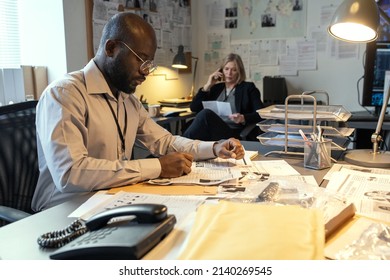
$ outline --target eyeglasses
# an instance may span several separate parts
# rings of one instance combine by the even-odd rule
[[[126,46],[142,63],[140,67],[140,71],[146,75],[150,74],[151,73],[157,69],[157,65],[155,64],[153,60],[144,60],[133,50],[125,43],[125,42],[117,40]]]

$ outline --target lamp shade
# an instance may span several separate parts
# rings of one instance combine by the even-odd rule
[[[334,15],[328,28],[330,34],[338,39],[350,42],[368,42],[376,40],[378,36],[377,32],[380,20],[379,11],[376,2],[373,0],[344,0],[344,2],[339,6]]]
[[[172,67],[175,68],[183,69],[187,69],[188,67],[186,63],[186,58],[184,52],[184,47],[181,45],[180,44],[178,48],[178,52],[175,56],[172,63]]]

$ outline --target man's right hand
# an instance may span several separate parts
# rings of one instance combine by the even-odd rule
[[[188,153],[175,152],[160,157],[159,159],[161,166],[161,172],[160,177],[163,178],[172,178],[181,176],[190,173],[193,159],[192,155]]]

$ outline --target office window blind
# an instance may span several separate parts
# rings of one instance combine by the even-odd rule
[[[18,0],[0,0],[0,68],[9,68],[20,67],[21,62],[20,47],[19,17],[18,8]]]

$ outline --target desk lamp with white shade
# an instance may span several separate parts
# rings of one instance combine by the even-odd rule
[[[376,1],[372,0],[345,0],[337,9],[328,28],[328,32],[333,36],[338,39],[349,42],[370,42],[378,39],[378,29],[380,22],[380,16],[385,20],[386,24],[390,24],[390,19],[387,15],[381,8],[377,6]],[[380,134],[385,116],[390,94],[390,87],[384,89],[384,94],[383,103],[375,132],[372,134],[371,139],[373,146],[372,150],[366,149],[348,150],[345,156],[345,161],[357,165],[369,167],[379,167],[381,168],[390,167],[390,152],[382,151],[379,150],[379,143],[383,140]]]
[[[172,65],[173,68],[182,69],[186,69],[188,68],[185,54],[184,53],[184,47],[181,45],[180,44],[178,48],[178,52],[175,56],[173,60]],[[193,75],[192,85],[190,93],[188,97],[188,99],[192,99],[194,95],[194,88],[195,84],[196,74],[197,67],[198,57],[195,57],[191,56],[191,58],[195,60]]]

